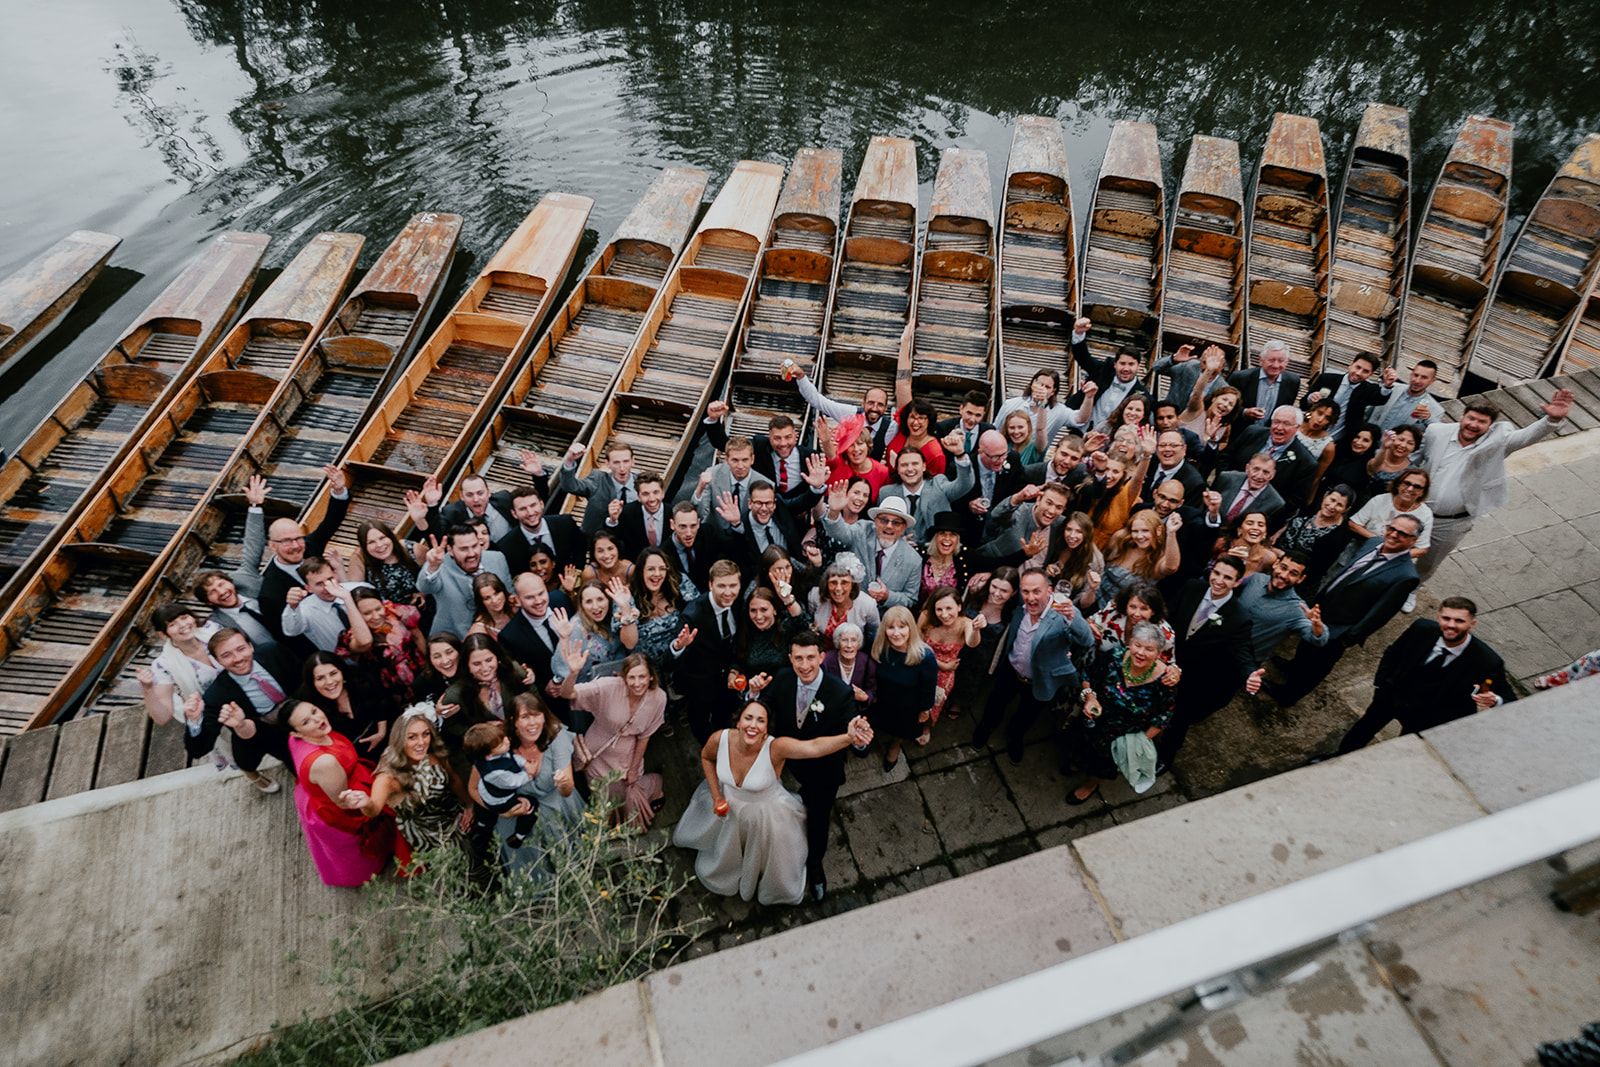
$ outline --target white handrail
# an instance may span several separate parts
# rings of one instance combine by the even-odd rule
[[[1300,950],[1421,902],[1532,863],[1600,837],[1600,779],[1512,808],[1225,906],[935,1008],[781,1061],[786,1067],[971,1067],[1259,963]]]

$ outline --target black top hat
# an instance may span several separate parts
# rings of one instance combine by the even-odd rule
[[[931,537],[934,533],[947,532],[959,534],[963,532],[960,518],[954,511],[945,510],[936,515],[932,524],[927,531],[927,536]]]

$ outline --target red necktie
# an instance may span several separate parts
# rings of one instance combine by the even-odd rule
[[[787,460],[779,456],[778,463],[778,485],[780,492],[787,492]]]
[[[257,669],[252,672],[252,676],[265,695],[275,703],[281,702],[284,698],[283,692],[264,671]]]
[[[1226,516],[1226,522],[1233,523],[1243,511],[1255,494],[1247,485],[1240,488],[1240,494]]]

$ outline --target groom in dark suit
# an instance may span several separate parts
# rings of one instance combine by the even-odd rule
[[[759,697],[768,710],[770,736],[806,740],[845,733],[857,709],[852,689],[837,676],[823,673],[821,638],[813,631],[804,631],[794,637],[789,650],[790,669],[780,671]],[[826,892],[823,858],[827,848],[830,817],[838,790],[845,779],[845,750],[830,755],[811,759],[790,759],[788,766],[800,784],[800,795],[806,810],[808,848],[807,873],[813,899],[821,903]]]

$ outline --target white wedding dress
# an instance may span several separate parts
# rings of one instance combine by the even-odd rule
[[[673,844],[697,850],[696,874],[709,891],[726,896],[737,895],[747,901],[755,899],[762,904],[798,904],[803,898],[806,880],[807,847],[804,806],[798,797],[784,788],[774,770],[770,755],[772,739],[768,738],[746,776],[742,787],[735,784],[729,756],[728,729],[718,735],[717,771],[723,794],[731,809],[726,817],[716,816],[708,784],[701,782],[673,833]]]

